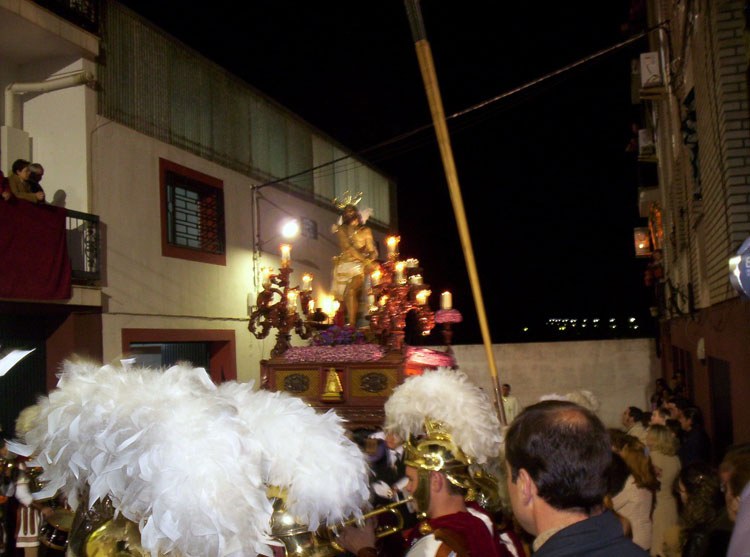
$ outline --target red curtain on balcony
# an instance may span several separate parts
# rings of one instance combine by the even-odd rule
[[[66,242],[66,209],[47,205],[38,205],[22,200],[15,200],[8,202],[0,200],[0,298],[6,298],[36,300],[69,299],[71,295],[71,271]]]

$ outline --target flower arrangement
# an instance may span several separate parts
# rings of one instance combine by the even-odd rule
[[[369,341],[363,331],[350,327],[341,327],[334,325],[315,335],[310,342],[311,346],[336,346],[341,345],[364,344]]]
[[[408,362],[433,367],[454,367],[456,364],[452,354],[438,351],[426,348],[408,347],[406,354]]]
[[[443,323],[458,323],[462,322],[462,314],[457,310],[453,309],[441,310],[436,311],[435,318],[435,322],[440,324]]]
[[[293,347],[284,352],[284,358],[289,362],[297,363],[312,362],[360,362],[377,360],[383,357],[386,351],[384,347],[370,342],[365,332],[351,327],[341,327],[334,325],[315,335],[310,341],[310,346],[304,347]]]
[[[359,343],[357,344],[325,345],[302,347],[291,347],[283,354],[286,361],[292,363],[321,362],[357,362],[374,361],[382,358],[385,354],[385,348],[381,346],[367,343]]]

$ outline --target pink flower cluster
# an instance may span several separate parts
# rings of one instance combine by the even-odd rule
[[[294,363],[323,362],[357,362],[374,361],[383,357],[385,353],[385,348],[381,346],[372,344],[353,344],[349,345],[323,346],[294,347],[290,348],[284,353],[284,357],[287,362]]]
[[[447,310],[438,310],[435,315],[435,323],[458,323],[462,322],[462,315],[458,310],[454,309]]]
[[[447,353],[425,348],[407,347],[407,362],[434,367],[451,367],[455,366],[455,361],[452,355]]]

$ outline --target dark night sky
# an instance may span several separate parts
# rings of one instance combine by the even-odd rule
[[[633,257],[632,227],[638,225],[634,165],[624,149],[630,138],[631,119],[629,61],[638,51],[631,48],[558,78],[542,86],[451,122],[452,141],[494,342],[515,340],[522,327],[548,317],[646,317],[648,301],[642,282],[643,264]],[[431,122],[403,2],[397,0],[308,2],[279,0],[197,3],[126,0],[125,4],[357,152]],[[563,3],[422,0],[425,27],[432,49],[447,115],[518,86],[626,38],[619,28],[627,19],[629,1]],[[478,327],[441,162],[432,129],[370,154],[366,158],[398,181],[400,227],[403,255],[420,258],[436,306],[440,290],[454,291],[454,305],[464,313],[465,322],[456,328],[456,342],[479,342]]]

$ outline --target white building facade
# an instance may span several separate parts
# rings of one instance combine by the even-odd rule
[[[280,228],[285,220],[298,219],[303,233],[292,243],[293,284],[299,283],[302,272],[312,273],[315,299],[331,290],[331,259],[340,249],[330,227],[339,217],[331,201],[348,190],[363,193],[362,205],[374,209],[369,224],[381,246],[386,232],[395,229],[395,184],[320,131],[115,1],[98,3],[87,31],[70,13],[56,14],[29,0],[0,0],[0,83],[4,87],[79,75],[84,83],[51,91],[12,94],[0,136],[3,170],[7,174],[14,159],[21,158],[44,164],[47,201],[99,217],[98,279],[73,287],[73,301],[49,303],[43,300],[4,300],[3,313],[17,317],[40,312],[62,313],[62,323],[36,335],[45,349],[47,386],[51,386],[61,360],[79,351],[106,362],[134,353],[150,364],[189,358],[208,366],[213,379],[258,380],[258,361],[269,356],[275,333],[259,342],[248,332],[248,315],[257,293],[260,266],[279,267]],[[55,344],[61,328],[68,330],[64,344]],[[289,177],[324,164],[319,170]]]

